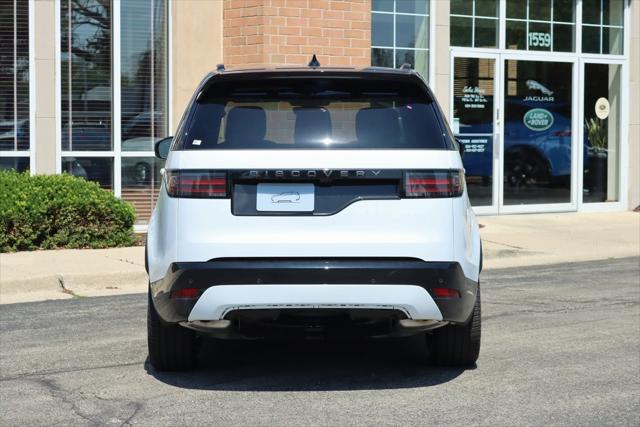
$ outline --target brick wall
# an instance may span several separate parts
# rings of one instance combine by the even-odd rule
[[[314,52],[323,66],[347,66],[364,67],[370,65],[371,23],[371,0],[224,0],[223,41],[223,52],[225,67],[230,68],[281,65],[306,65]]]

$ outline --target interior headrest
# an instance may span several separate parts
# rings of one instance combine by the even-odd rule
[[[398,115],[394,109],[390,108],[362,108],[356,115],[355,123],[358,142],[366,143],[367,146],[389,146],[388,140],[398,141],[401,136]]]
[[[266,116],[265,112],[261,107],[253,106],[239,106],[231,108],[228,112],[226,120],[225,139],[227,143],[244,144],[249,144],[263,141],[266,134]]]
[[[294,142],[297,144],[311,144],[320,142],[326,139],[331,138],[332,134],[332,124],[330,114],[326,108],[320,107],[299,107],[294,109],[294,113],[296,118],[294,133]]]

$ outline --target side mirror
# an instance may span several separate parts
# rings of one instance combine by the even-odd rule
[[[457,138],[456,137],[456,141],[458,145],[458,149],[461,157],[462,159],[464,157],[465,149],[465,147],[463,143]]]
[[[166,137],[156,142],[154,146],[155,156],[160,159],[166,160],[168,156],[172,141],[173,141],[173,137]]]

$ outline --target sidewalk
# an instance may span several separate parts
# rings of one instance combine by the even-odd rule
[[[637,256],[640,263],[640,214],[631,212],[589,214],[577,213],[521,215],[514,215],[479,218],[483,240],[485,269],[490,269]],[[132,247],[97,250],[64,250],[25,252],[10,254],[0,254],[0,304],[53,299],[146,292],[147,278],[144,268],[144,247]]]
[[[486,269],[596,260],[636,256],[640,259],[640,214],[635,212],[618,212],[614,213],[572,213],[550,214],[514,215],[479,217],[483,242]]]

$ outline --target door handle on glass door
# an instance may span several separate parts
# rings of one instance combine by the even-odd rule
[[[496,118],[494,132],[494,153],[495,159],[499,159],[500,157],[500,135],[501,137],[500,130],[500,109],[496,107]]]

